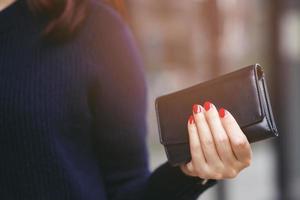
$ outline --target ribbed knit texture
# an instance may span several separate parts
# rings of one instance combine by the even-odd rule
[[[24,0],[20,0],[0,13],[0,158],[0,199],[7,200],[13,199],[32,200],[67,200],[146,199],[195,199],[204,190],[214,184],[213,180],[205,186],[199,185],[200,179],[185,176],[178,168],[173,168],[165,163],[151,175],[148,169],[146,142],[146,86],[141,60],[130,32],[116,13],[101,3],[93,3],[91,12],[83,27],[73,39],[61,44],[46,44],[39,38],[42,27],[29,12]]]

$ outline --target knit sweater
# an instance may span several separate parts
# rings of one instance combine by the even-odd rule
[[[195,199],[206,189],[216,182],[210,181],[204,186],[200,185],[201,179],[184,175],[179,168],[170,167],[166,162],[153,172],[149,172],[146,142],[146,108],[147,90],[142,62],[131,33],[118,14],[102,3],[94,2],[88,17],[75,37],[62,43],[46,43],[41,38],[42,24],[31,14],[24,0],[20,0],[0,12],[0,188],[0,199],[27,200],[73,200],[166,199]]]

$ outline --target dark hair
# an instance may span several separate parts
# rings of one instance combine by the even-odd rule
[[[41,17],[46,21],[46,25],[42,33],[45,38],[53,40],[62,40],[67,38],[77,31],[80,26],[84,21],[87,16],[89,5],[89,0],[27,0],[28,5],[30,9],[33,13],[39,17]]]
[[[28,5],[31,11],[36,15],[46,20],[46,24],[42,34],[46,39],[57,41],[68,39],[71,36],[78,30],[86,18],[88,14],[89,9],[91,0],[27,0]],[[123,0],[106,0],[106,2],[111,4],[115,8],[124,15],[125,9],[124,5]]]

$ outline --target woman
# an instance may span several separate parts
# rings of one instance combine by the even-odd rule
[[[251,162],[251,148],[246,138],[229,112],[221,108],[219,115],[214,105],[208,102],[203,107],[197,104],[193,105],[193,113],[187,122],[192,158],[191,162],[180,167],[174,168],[165,163],[151,174],[149,174],[145,137],[146,88],[141,60],[130,32],[116,13],[103,3],[84,0],[0,0],[0,6],[0,139],[0,153],[2,160],[0,167],[0,199],[104,199],[196,199],[200,193],[215,183],[215,179],[233,178]],[[206,183],[205,179],[211,179]]]

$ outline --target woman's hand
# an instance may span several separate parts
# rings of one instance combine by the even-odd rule
[[[241,170],[249,166],[251,162],[252,153],[250,145],[247,139],[234,118],[228,111],[222,108],[218,112],[215,106],[211,102],[206,102],[203,107],[199,105],[193,105],[193,115],[191,115],[188,121],[188,129],[191,155],[192,159],[189,163],[181,166],[182,171],[189,176],[196,176],[205,179],[228,179],[236,177]]]

